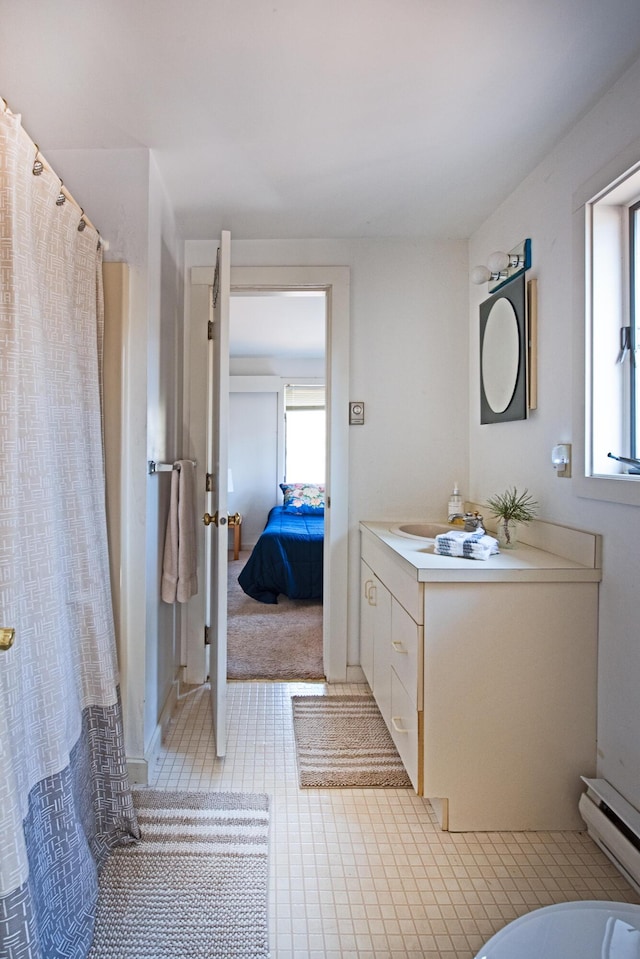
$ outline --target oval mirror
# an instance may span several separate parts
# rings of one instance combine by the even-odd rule
[[[488,404],[495,413],[502,413],[508,408],[514,393],[518,378],[520,343],[519,327],[515,310],[511,302],[505,298],[499,298],[492,307],[486,322],[482,346],[481,365],[482,382]]]

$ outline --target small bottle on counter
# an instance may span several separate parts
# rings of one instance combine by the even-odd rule
[[[454,515],[458,515],[462,516],[464,513],[462,497],[458,485],[457,481],[456,481],[448,503],[448,518],[451,519]]]

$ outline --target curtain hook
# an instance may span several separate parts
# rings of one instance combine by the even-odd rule
[[[61,179],[60,184],[60,191],[58,196],[56,199],[56,206],[63,206],[66,200],[66,196],[63,190],[63,182]]]
[[[85,230],[86,226],[86,222],[83,217],[84,217],[84,211],[81,207],[81,217],[77,227],[78,232],[82,232]]]
[[[38,159],[39,153],[39,148],[37,144],[34,144],[36,152],[32,172],[34,176],[40,176],[44,169],[44,164]]]

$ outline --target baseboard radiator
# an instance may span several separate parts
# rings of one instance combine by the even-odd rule
[[[581,777],[588,788],[581,796],[579,803],[579,811],[587,826],[588,833],[636,890],[640,893],[640,813],[632,806],[604,779],[592,779]]]

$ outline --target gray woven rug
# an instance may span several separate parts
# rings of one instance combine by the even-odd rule
[[[268,796],[237,793],[170,792],[139,789],[133,795],[142,837],[141,843],[117,848],[107,861],[100,876],[100,888],[94,940],[89,959],[263,959],[268,956],[267,910],[268,854]]]
[[[292,696],[294,730],[297,754],[300,787],[411,787],[411,783],[388,730],[373,697],[355,695],[351,696]]]

